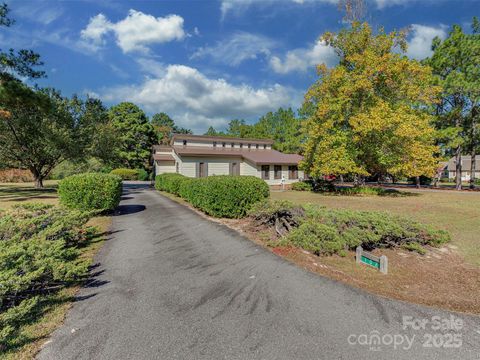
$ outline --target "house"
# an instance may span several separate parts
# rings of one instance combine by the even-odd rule
[[[467,155],[468,156],[461,156],[462,166],[462,181],[469,181],[470,179],[471,171],[470,173],[471,167],[471,156]],[[454,179],[456,176],[456,160],[453,156],[449,161],[447,166],[448,174],[448,179]],[[475,166],[476,164],[475,178],[480,180],[480,155],[476,157],[476,161]]]
[[[286,154],[272,149],[273,140],[223,137],[182,134],[175,134],[169,145],[154,145],[153,150],[153,158],[155,175],[166,173],[178,173],[190,177],[203,177],[213,175],[252,175],[263,179],[270,185],[290,184],[304,178],[304,172],[298,169],[298,164],[302,160],[302,156],[295,154]]]

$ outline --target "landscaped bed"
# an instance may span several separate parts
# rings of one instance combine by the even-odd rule
[[[79,288],[91,275],[89,270],[93,257],[100,247],[110,226],[110,216],[99,215],[119,203],[118,177],[107,175],[90,175],[75,178],[74,190],[76,194],[89,192],[85,185],[90,186],[94,184],[95,191],[100,191],[103,196],[94,196],[95,202],[85,201],[78,198],[72,203],[65,201],[66,206],[75,207],[82,205],[80,210],[58,207],[57,184],[49,184],[48,189],[34,189],[28,184],[0,184],[0,210],[0,231],[0,357],[7,359],[33,359],[40,347],[53,330],[60,325]],[[105,183],[105,176],[116,184],[109,189],[101,185]],[[108,194],[114,194],[115,200],[107,200]],[[71,184],[73,180],[67,180],[65,184]],[[69,191],[64,188],[64,195]]]

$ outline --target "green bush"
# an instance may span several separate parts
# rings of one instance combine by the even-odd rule
[[[179,190],[182,183],[189,180],[189,178],[177,173],[165,173],[156,176],[155,181],[155,188],[160,191],[163,191],[177,195],[180,195]]]
[[[18,337],[21,330],[21,326],[29,323],[37,316],[42,315],[39,310],[41,302],[54,292],[59,290],[70,284],[83,280],[88,274],[89,261],[81,258],[79,247],[83,245],[91,234],[91,230],[83,228],[90,215],[79,211],[38,204],[32,205],[28,204],[14,207],[0,215],[0,345],[0,351],[14,346],[23,341]]]
[[[62,162],[53,169],[49,176],[49,180],[50,179],[60,180],[66,177],[82,173],[98,172],[107,173],[111,171],[111,168],[106,167],[103,163],[98,160],[94,158],[91,158],[83,161],[71,161],[67,160]]]
[[[443,230],[438,230],[405,217],[394,215],[389,213],[369,211],[357,211],[341,209],[330,209],[320,206],[308,204],[302,207],[303,213],[299,207],[284,201],[260,202],[251,210],[250,215],[265,224],[275,225],[288,223],[290,232],[283,240],[287,242],[318,254],[343,254],[345,250],[353,250],[360,245],[368,251],[377,248],[400,247],[421,253],[425,252],[423,245],[438,246],[451,240],[449,233]]]
[[[299,182],[293,183],[292,186],[292,190],[299,191],[312,191],[313,189],[313,187],[311,183],[310,182],[300,181]]]
[[[294,230],[288,235],[288,240],[294,245],[312,252],[317,255],[331,255],[339,252],[344,249],[344,242],[337,230],[334,226],[309,221],[304,223]]]
[[[119,176],[124,180],[138,180],[139,175],[138,170],[134,169],[120,168],[118,168],[111,171],[110,174]]]
[[[144,169],[137,169],[137,180],[142,181],[148,181],[150,178],[150,176],[148,172]]]
[[[269,196],[269,186],[262,180],[252,176],[230,176],[226,175],[192,179],[178,174],[161,174],[156,177],[155,186],[157,190],[164,191],[180,196],[189,202],[195,207],[210,215],[217,217],[237,218],[245,216],[253,204]]]
[[[107,211],[114,210],[119,204],[122,192],[122,179],[118,175],[95,173],[87,173],[70,176],[60,181],[58,187],[58,192],[61,204],[71,208],[82,210],[92,210]]]

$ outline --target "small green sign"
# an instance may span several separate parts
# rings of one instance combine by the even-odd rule
[[[380,262],[375,261],[366,257],[362,255],[361,258],[361,260],[362,262],[371,266],[379,269],[380,267]]]

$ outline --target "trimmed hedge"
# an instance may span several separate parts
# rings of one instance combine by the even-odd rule
[[[313,189],[312,183],[310,182],[300,181],[292,184],[292,190],[299,191],[312,191]]]
[[[245,216],[254,203],[269,197],[269,187],[263,180],[253,176],[231,176],[227,175],[215,176],[211,176],[203,178],[188,178],[178,174],[161,174],[156,177],[156,189],[166,191],[180,196],[197,208],[209,215],[217,217],[234,218],[239,218]]]
[[[95,210],[106,211],[113,210],[118,206],[122,192],[122,180],[120,176],[110,174],[92,173],[85,173],[71,176],[59,181],[58,192],[61,204],[67,207],[82,210]]]
[[[176,173],[164,173],[166,174],[157,175],[155,179],[155,188],[160,191],[168,192],[176,195],[180,195],[179,190],[182,183],[190,179],[180,174]]]
[[[124,180],[138,180],[139,176],[139,174],[138,170],[134,169],[120,168],[118,168],[111,171],[110,174],[119,176]]]

